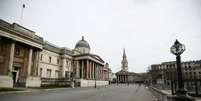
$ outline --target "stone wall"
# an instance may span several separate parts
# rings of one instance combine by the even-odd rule
[[[51,76],[50,78],[56,78],[56,74],[55,73],[56,71],[60,71],[60,55],[56,53],[46,50],[43,50],[40,57],[41,61],[40,59],[41,63],[40,68],[42,69],[41,73],[41,77],[47,77],[49,78],[47,75],[47,69],[51,70]],[[58,60],[56,59],[59,59],[59,63],[57,63]],[[51,62],[50,60],[49,58],[51,58]]]
[[[98,81],[92,80],[86,80],[80,79],[76,81],[76,82],[80,83],[80,87],[91,87],[95,86],[95,82],[96,82],[96,86],[104,86],[109,84],[109,82],[108,81],[104,81],[96,80]]]

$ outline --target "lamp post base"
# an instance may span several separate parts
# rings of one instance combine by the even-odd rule
[[[176,95],[171,97],[171,101],[196,101],[196,100],[188,95],[186,90],[185,89],[181,89],[181,90],[176,91]]]

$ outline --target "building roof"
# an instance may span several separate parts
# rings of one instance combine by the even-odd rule
[[[20,25],[16,23],[11,24],[5,21],[0,19],[0,31],[4,31],[1,33],[0,34],[1,36],[6,37],[10,39],[14,39],[13,40],[28,44],[29,45],[39,48],[42,48],[43,40],[43,38],[36,35],[35,32]]]

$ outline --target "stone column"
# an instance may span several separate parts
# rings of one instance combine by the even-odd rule
[[[118,83],[120,80],[120,76],[118,74]]]
[[[99,78],[101,81],[101,66],[99,64]]]
[[[124,74],[124,83],[126,80],[126,78]]]
[[[121,74],[121,83],[123,80],[123,76]]]
[[[123,75],[121,75],[121,82],[123,82]]]
[[[97,71],[96,62],[95,64],[94,62],[94,78],[97,79],[97,75],[96,77],[97,73],[96,74]]]
[[[126,82],[126,75],[124,75],[124,82]]]
[[[93,68],[94,70],[93,65],[93,61],[91,61],[91,79],[93,80],[94,79],[93,76]]]
[[[88,79],[90,79],[90,61],[88,59]]]
[[[128,82],[128,75],[126,75],[126,82]]]
[[[122,81],[121,76],[120,74],[119,77],[120,80],[118,81]]]
[[[101,81],[101,68],[99,64],[99,78]]]
[[[96,72],[95,70],[96,74],[96,78],[98,81],[98,65],[96,63]]]
[[[95,76],[96,72],[95,74],[96,71],[95,64],[93,61],[93,75],[94,81],[96,79]]]
[[[79,65],[80,67],[79,62],[80,61],[76,61],[76,78],[77,78],[81,77],[79,76],[80,72],[79,74],[79,67],[80,69]]]
[[[120,81],[122,81],[122,75],[120,75]]]
[[[92,68],[93,70],[92,65],[92,60],[90,63],[90,78],[93,79],[92,76],[92,70],[93,72]]]
[[[102,67],[102,80],[104,80],[104,67]]]
[[[92,61],[90,61],[90,79],[94,79],[92,77],[92,72],[93,70],[92,65]]]
[[[98,64],[98,78],[100,81],[100,66]]]
[[[62,60],[61,73],[61,77],[64,78],[65,78],[65,70],[66,64],[66,60],[65,56],[62,56]]]
[[[89,60],[88,64],[89,62],[89,79],[91,79],[91,62]]]
[[[93,61],[92,66],[93,70],[93,74],[91,75],[93,75],[93,79],[95,79],[95,65]]]
[[[105,75],[104,66],[103,68],[103,72],[102,70],[103,74],[102,72],[103,76],[103,80],[105,80]]]
[[[126,82],[128,82],[128,75],[126,75]]]
[[[118,82],[118,78],[119,78],[117,74],[116,78],[117,76],[116,82]]]
[[[91,79],[91,61],[89,60],[88,64],[89,62],[89,79]]]
[[[106,71],[105,74],[105,80],[108,80],[108,71]]]
[[[85,61],[81,60],[81,72],[82,70],[81,75],[82,80],[84,77],[84,62]]]
[[[86,72],[85,70],[86,79],[90,78],[89,77],[89,72],[88,74],[89,68],[88,70],[89,66],[89,62],[90,61],[86,60]]]
[[[13,67],[14,51],[15,49],[15,44],[13,41],[10,45],[9,50],[6,51],[10,52],[5,55],[7,55],[6,59],[7,57],[8,63],[6,65],[9,67],[5,68],[7,73],[6,74],[8,75],[0,75],[0,87],[2,88],[6,87],[4,88],[12,88],[13,86],[12,69]]]
[[[12,72],[13,64],[14,57],[15,47],[15,43],[13,41],[11,44],[10,51],[9,62],[8,66],[9,65],[8,67],[9,71],[8,70],[8,75],[12,76]]]
[[[39,51],[37,49],[36,51],[34,65],[34,71],[33,75],[36,76],[38,76],[39,72],[38,73],[39,63],[40,58],[39,60],[40,55],[39,57]]]
[[[119,74],[119,82],[122,80],[120,79],[121,77]]]
[[[118,75],[118,82],[120,82],[120,75]]]
[[[119,76],[119,83],[120,81],[120,74]]]
[[[123,75],[123,80],[125,83],[125,75]]]
[[[97,63],[97,78],[99,81],[99,67]]]
[[[96,64],[97,66],[97,78],[99,81],[99,68],[98,64]]]
[[[36,60],[33,62],[34,63],[33,67],[34,65],[33,69],[30,68],[32,68],[32,60],[33,50],[31,46],[30,46],[28,58],[28,62],[27,73],[26,85],[24,86],[29,87],[40,87],[41,85],[41,81],[40,77],[39,77],[33,72],[37,72],[38,67],[39,69],[38,64],[36,68],[36,63],[35,65],[36,61]],[[39,55],[38,53],[34,55],[38,55],[38,56],[33,57],[36,59],[39,58]],[[32,71],[33,73],[30,72]],[[38,60],[37,61],[38,63]]]
[[[125,75],[126,79],[125,81],[127,82],[127,75]]]
[[[124,83],[126,80],[126,78],[124,74]]]
[[[95,65],[96,67],[95,63],[96,62],[93,63],[94,69],[94,73],[93,71],[94,75],[93,73],[94,77],[95,80],[96,75],[95,77],[96,72],[95,74],[96,70],[96,69]]]
[[[103,77],[102,72],[103,68],[104,67],[100,66],[100,78],[102,81],[102,75]]]
[[[28,65],[28,70],[27,68],[28,72],[27,70],[27,76],[31,76],[31,72],[32,60],[32,56],[33,50],[31,46],[29,50]]]
[[[38,58],[39,56],[37,63],[38,61],[38,71],[37,76],[39,76],[40,74],[41,60],[40,59],[41,54],[41,50],[39,50],[37,54],[38,54]],[[42,76],[43,75],[41,75],[41,76]]]

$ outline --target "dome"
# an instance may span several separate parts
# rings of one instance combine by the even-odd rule
[[[83,38],[79,41],[78,42],[75,47],[76,48],[85,48],[90,49],[90,47],[87,41],[84,40],[84,36],[81,37]]]

